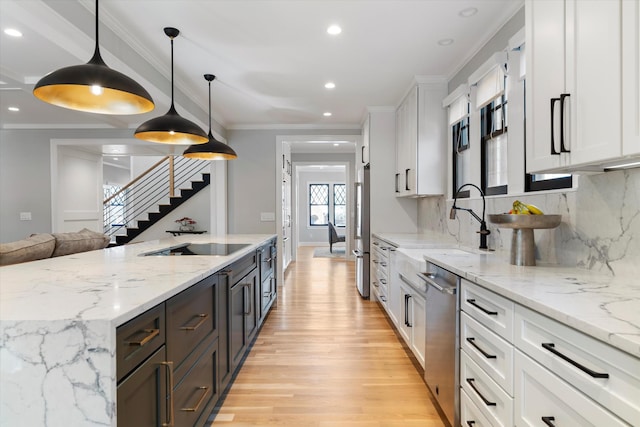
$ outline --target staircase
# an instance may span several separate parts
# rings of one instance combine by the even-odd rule
[[[122,234],[116,235],[116,245],[122,245],[128,243],[174,210],[200,191],[205,188],[210,184],[210,173],[202,173],[202,181],[191,181],[192,185],[192,189],[180,189],[180,196],[174,196],[169,198],[169,204],[158,204],[158,212],[148,212],[148,220],[137,220],[137,227],[125,227],[126,234]]]
[[[209,162],[204,160],[190,159],[174,156],[166,156],[129,183],[104,200],[104,232],[112,238],[112,246],[126,244],[138,236],[210,184]]]

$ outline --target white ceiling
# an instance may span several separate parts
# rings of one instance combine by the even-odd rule
[[[101,0],[100,5],[100,45],[103,57],[109,66],[134,78],[150,92],[156,103],[155,111],[137,116],[106,116],[70,111],[43,103],[31,95],[34,83],[47,72],[65,66],[88,62],[94,47],[94,2],[90,0],[0,0],[0,28],[19,28],[24,37],[14,39],[0,32],[0,81],[0,127],[5,128],[128,128],[134,129],[145,120],[165,113],[170,103],[170,43],[162,29],[167,26],[177,27],[182,33],[175,41],[175,62],[176,104],[179,113],[207,128],[208,93],[203,74],[212,73],[218,77],[212,84],[213,119],[226,129],[272,127],[358,129],[368,106],[396,106],[417,76],[439,76],[450,79],[470,58],[523,4],[522,0],[206,0]],[[325,31],[330,24],[339,24],[344,31],[333,37]],[[479,10],[473,17],[461,17],[460,12],[471,7]],[[337,87],[331,91],[324,88],[326,81],[334,81]],[[441,39],[454,39],[448,47],[437,44]],[[225,130],[214,124],[214,133],[225,134]],[[8,106],[19,106],[20,112],[8,112]],[[332,117],[323,117],[325,111],[332,112]]]

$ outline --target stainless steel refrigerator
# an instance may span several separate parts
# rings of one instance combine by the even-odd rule
[[[356,286],[361,296],[368,299],[370,295],[370,266],[370,188],[369,177],[370,169],[368,164],[362,169],[362,175],[358,177],[358,182],[355,183],[355,248],[353,252],[356,257]]]

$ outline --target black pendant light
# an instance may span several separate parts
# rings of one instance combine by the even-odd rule
[[[204,144],[193,145],[189,147],[184,151],[183,156],[189,158],[208,160],[227,160],[236,159],[237,155],[233,149],[226,144],[215,139],[212,133],[211,126],[211,83],[215,78],[215,76],[211,74],[205,74],[204,77],[209,83],[209,123],[208,142]]]
[[[135,138],[158,143],[171,144],[205,144],[208,140],[207,135],[198,125],[191,121],[180,116],[177,112],[174,105],[174,73],[173,44],[174,38],[179,35],[179,30],[171,27],[164,28],[165,33],[171,40],[171,105],[169,110],[165,115],[151,119],[143,123],[135,130]]]
[[[129,77],[108,67],[101,57],[99,49],[99,39],[98,0],[96,0],[95,21],[95,50],[92,58],[87,64],[70,66],[51,72],[38,81],[34,88],[33,92],[36,97],[47,103],[74,110],[104,114],[136,114],[150,112],[154,107],[154,103],[148,92],[140,85]]]

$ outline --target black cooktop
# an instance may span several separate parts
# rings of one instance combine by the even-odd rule
[[[208,243],[202,244],[186,243],[179,245],[170,247],[155,251],[144,253],[141,255],[146,256],[182,256],[189,255],[212,256],[225,256],[230,255],[251,245],[242,243],[233,244],[219,243]]]

